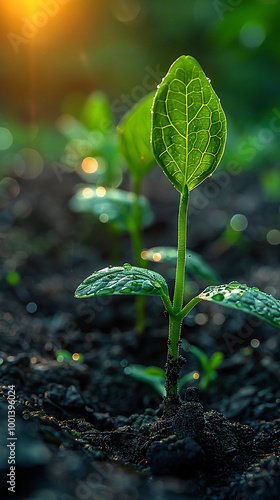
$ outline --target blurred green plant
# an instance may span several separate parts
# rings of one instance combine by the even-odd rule
[[[56,359],[58,362],[62,362],[66,361],[67,362],[74,361],[79,363],[83,363],[84,359],[84,357],[82,354],[76,353],[72,354],[68,351],[64,349],[58,349],[55,354],[56,358]]]
[[[160,296],[169,315],[169,326],[168,349],[166,368],[166,388],[165,407],[179,404],[178,381],[182,363],[179,353],[182,321],[201,300],[205,300],[254,315],[280,329],[280,302],[271,296],[252,287],[236,282],[208,287],[184,306],[183,299],[186,258],[187,224],[187,213],[189,193],[216,169],[221,159],[226,141],[226,119],[218,97],[197,61],[189,56],[182,56],[173,63],[158,89],[153,102],[152,115],[152,144],[155,157],[166,175],[180,194],[180,200],[178,220],[178,250],[174,294],[172,303],[165,279],[158,273],[128,264],[118,267],[109,267],[95,272],[80,284],[75,293],[75,298],[85,298],[103,295],[135,295]],[[209,362],[200,354],[203,370],[208,371],[219,363],[219,357]]]
[[[202,374],[195,372],[191,372],[186,374],[178,380],[178,392],[180,393],[181,389],[189,382],[195,380],[199,380],[198,385],[201,390],[207,390],[211,382],[212,382],[217,378],[218,374],[217,370],[224,358],[224,354],[219,351],[215,352],[209,359],[205,353],[202,350],[195,346],[190,346],[189,351],[197,357],[201,364],[201,370]],[[155,366],[144,367],[146,366],[132,364],[128,368],[128,374],[133,378],[139,381],[147,384],[154,388],[162,397],[166,397],[166,390],[165,386],[166,382],[166,374],[164,370]]]
[[[102,186],[115,187],[119,186],[122,180],[122,162],[118,138],[115,128],[114,119],[108,98],[102,91],[96,91],[89,96],[80,112],[79,119],[67,114],[60,117],[57,124],[59,130],[65,137],[68,141],[65,148],[65,153],[61,158],[62,164],[78,173],[80,177],[87,182]]]
[[[91,212],[100,222],[108,223],[116,235],[128,230],[131,238],[134,262],[136,266],[146,267],[146,263],[141,257],[141,252],[143,247],[142,230],[153,222],[153,215],[148,200],[140,194],[142,180],[155,163],[155,161],[150,142],[151,128],[151,109],[154,93],[145,97],[128,112],[118,126],[119,137],[122,153],[125,159],[130,173],[132,188],[130,193],[120,189],[107,189],[102,186],[96,187],[92,185],[79,187],[77,192],[70,201],[71,208],[77,212]],[[111,129],[112,123],[111,116],[105,98],[99,95],[96,101],[96,96],[92,96],[82,113],[83,120],[88,125],[98,127],[100,131]],[[136,297],[136,326],[138,331],[143,332],[145,328],[145,297]]]

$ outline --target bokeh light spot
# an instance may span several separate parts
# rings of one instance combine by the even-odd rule
[[[267,234],[267,241],[272,245],[276,245],[280,244],[280,231],[275,229],[271,229]]]
[[[230,224],[233,230],[234,229],[236,231],[242,231],[246,229],[248,225],[248,221],[246,217],[242,214],[235,214],[231,219]]]
[[[94,194],[92,189],[90,188],[85,188],[83,191],[83,197],[89,199],[87,198],[91,198],[93,195]]]
[[[14,179],[10,177],[6,177],[1,180],[0,185],[0,193],[2,200],[3,198],[7,200],[11,198],[15,198],[19,195],[20,191],[20,187],[18,182]]]
[[[123,22],[130,22],[134,20],[136,18],[140,11],[140,4],[138,0],[113,0],[111,3],[111,10],[113,15],[118,21]]]
[[[17,156],[17,160],[15,166],[15,171],[18,176],[28,180],[32,180],[38,177],[42,173],[44,166],[44,162],[42,157],[39,152],[33,149],[29,148],[25,148],[20,151]]]
[[[208,321],[208,316],[206,314],[202,313],[197,313],[199,314],[196,314],[194,319],[196,324],[201,326],[205,325]]]
[[[72,356],[72,357],[74,361],[78,361],[80,357],[81,356],[77,353],[74,353]]]
[[[153,256],[153,260],[156,262],[159,262],[160,261],[162,257],[160,253],[155,253]]]
[[[7,273],[6,278],[6,282],[11,286],[16,286],[20,283],[21,279],[20,275],[17,271],[14,271]]]
[[[193,374],[193,378],[196,380],[199,379],[200,375],[198,372],[194,372]]]
[[[0,128],[0,150],[6,150],[12,145],[13,141],[13,137],[11,133],[7,128],[1,127]]]
[[[260,344],[260,341],[257,339],[252,339],[250,343],[253,348],[258,348]]]
[[[37,310],[37,304],[33,302],[29,302],[26,307],[27,312],[28,312],[32,314],[36,312]]]
[[[258,22],[253,22],[252,21],[245,23],[241,28],[239,37],[241,42],[245,47],[250,48],[255,48],[260,46],[263,42],[266,36],[266,33],[264,28],[263,25]]]
[[[213,322],[217,325],[222,325],[224,323],[225,319],[225,318],[224,314],[220,313],[215,313],[217,314],[214,314],[213,318]]]
[[[98,168],[98,163],[96,159],[92,157],[88,157],[83,160],[82,165],[81,165],[84,172],[90,174],[96,172],[96,171]]]
[[[96,190],[96,195],[99,197],[104,197],[106,194],[106,190],[103,186],[99,186]]]
[[[145,250],[141,252],[141,257],[143,260],[147,260],[149,258],[150,254],[148,251]]]
[[[107,223],[109,219],[109,216],[105,213],[101,213],[103,214],[100,214],[99,218],[100,222],[105,223]]]

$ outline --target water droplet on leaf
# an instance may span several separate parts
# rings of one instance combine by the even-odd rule
[[[123,266],[124,269],[127,270],[131,270],[132,269],[132,265],[128,263],[124,263]]]
[[[221,301],[224,299],[224,295],[221,293],[219,293],[217,294],[212,297],[214,299],[212,300]]]

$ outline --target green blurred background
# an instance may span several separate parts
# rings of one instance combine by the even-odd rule
[[[118,118],[135,102],[158,84],[172,62],[181,54],[190,54],[198,59],[206,73],[214,82],[214,86],[225,108],[229,124],[229,142],[227,151],[234,154],[243,163],[259,162],[264,157],[272,162],[278,154],[280,119],[279,71],[280,56],[279,33],[280,0],[187,0],[70,0],[1,0],[1,38],[0,61],[1,66],[0,101],[1,132],[0,137],[1,163],[5,162],[5,155],[27,146],[34,148],[47,160],[60,156],[63,145],[56,134],[56,141],[50,140],[49,134],[56,131],[56,121],[62,113],[78,116],[87,96],[94,90],[101,89],[107,94]],[[257,146],[249,137],[258,138],[261,129],[269,127],[275,107],[278,111],[278,134],[274,131],[260,136]],[[7,128],[12,134],[11,140],[2,128]]]

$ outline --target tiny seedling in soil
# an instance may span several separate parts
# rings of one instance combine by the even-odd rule
[[[189,351],[200,361],[202,374],[198,374],[197,372],[191,372],[186,374],[178,380],[178,393],[189,382],[199,378],[199,383],[198,385],[201,390],[207,390],[209,384],[217,378],[218,374],[217,370],[224,358],[224,354],[219,351],[215,352],[209,359],[207,356],[202,350],[195,346],[190,346]],[[135,364],[128,366],[128,374],[138,381],[148,384],[164,398],[166,395],[165,385],[166,383],[166,376],[165,372],[162,368],[155,366],[146,367],[142,365]]]
[[[169,316],[169,330],[165,388],[166,394],[164,401],[166,410],[171,404],[177,406],[180,402],[178,391],[179,374],[184,361],[179,355],[179,349],[182,321],[201,299],[254,315],[280,329],[280,302],[268,294],[234,281],[228,284],[209,286],[201,293],[193,298],[184,306],[183,301],[186,258],[187,226],[187,216],[189,193],[214,172],[222,157],[226,140],[226,118],[218,97],[197,61],[189,56],[182,56],[174,62],[157,90],[152,107],[152,131],[151,140],[155,158],[170,181],[180,193],[180,199],[178,221],[178,238],[177,261],[174,294],[171,300],[166,280],[156,272],[126,264],[119,267],[110,267],[95,272],[81,283],[75,292],[75,297],[84,298],[102,295],[133,295],[160,296]]]

